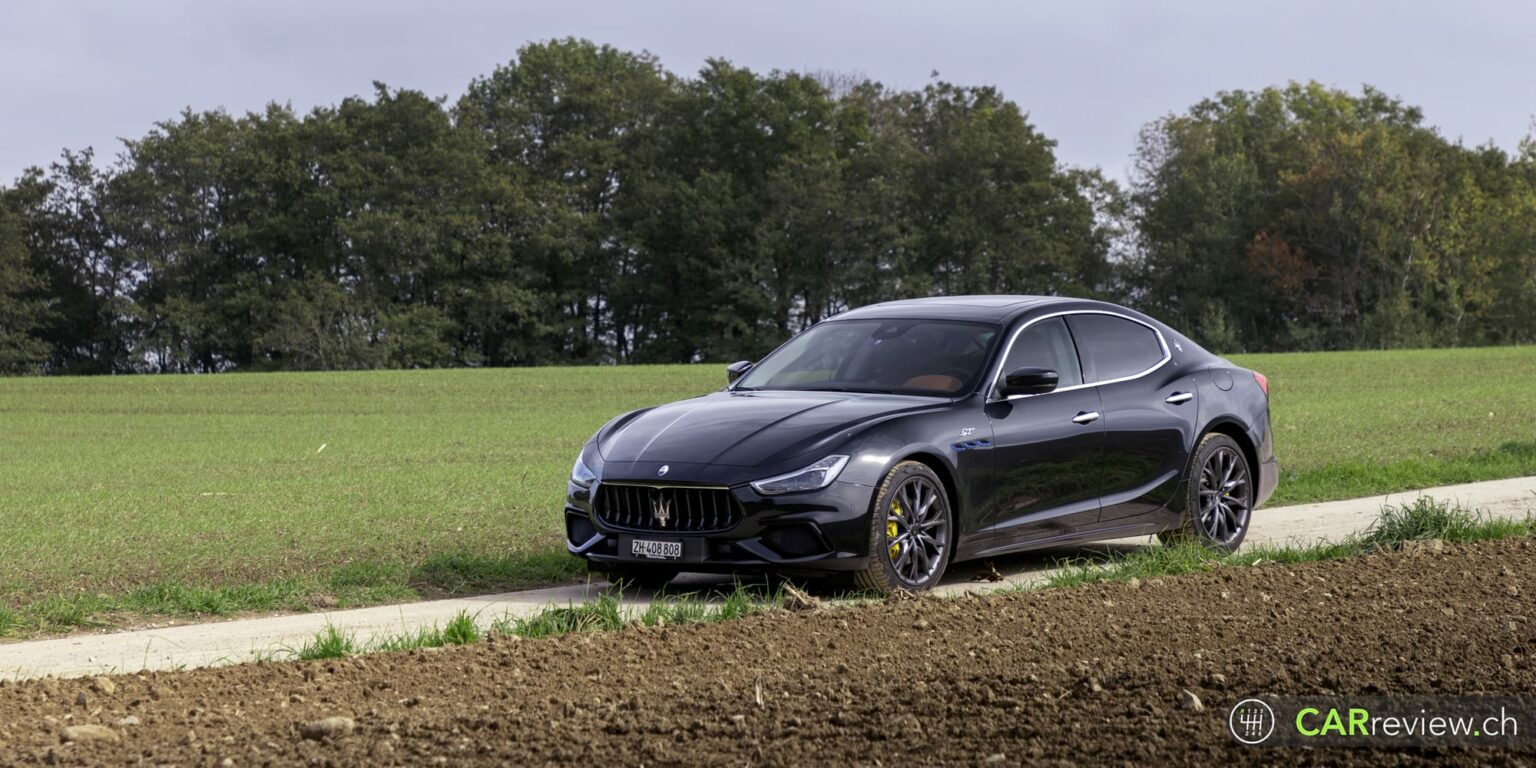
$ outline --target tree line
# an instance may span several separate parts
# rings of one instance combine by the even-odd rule
[[[693,77],[677,77],[651,56],[572,39],[530,45],[452,102],[389,87],[303,114],[276,104],[258,113],[186,112],[130,142],[112,162],[74,150],[0,188],[0,372],[75,374],[697,361],[754,358],[808,325],[852,307],[893,298],[960,293],[1068,294],[1121,301],[1165,319],[1221,352],[1512,343],[1536,340],[1536,149],[1528,140],[1516,154],[1446,140],[1413,108],[1368,87],[1357,95],[1312,84],[1223,93],[1145,126],[1128,186],[1058,162],[1051,141],[996,89],[935,81],[913,91],[828,73],[756,72],[714,59]]]

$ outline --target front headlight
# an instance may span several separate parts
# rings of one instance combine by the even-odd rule
[[[749,483],[760,494],[769,495],[814,490],[826,487],[835,479],[850,457],[845,455],[830,455],[808,466],[793,472]]]
[[[597,478],[594,472],[584,464],[580,456],[578,456],[573,466],[570,477],[570,482],[581,487],[589,487]]]

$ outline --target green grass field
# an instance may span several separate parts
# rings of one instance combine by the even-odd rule
[[[595,428],[620,411],[706,392],[724,383],[720,365],[104,378],[0,378],[0,634],[29,634],[147,614],[214,614],[343,606],[437,594],[485,591],[576,578],[581,568],[563,553],[560,513],[563,482],[578,447]],[[1242,356],[1235,361],[1270,376],[1279,454],[1285,473],[1273,504],[1334,499],[1457,482],[1536,474],[1536,348]]]
[[[1269,376],[1272,418],[1283,479],[1269,505],[1341,499],[1426,487],[1536,474],[1536,347],[1280,354],[1232,356],[1234,362]]]

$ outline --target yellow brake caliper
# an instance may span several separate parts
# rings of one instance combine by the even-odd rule
[[[887,531],[888,537],[888,541],[893,541],[898,535],[898,529],[897,522],[893,519],[888,518]],[[897,560],[901,552],[901,543],[890,543],[888,554],[893,562]],[[893,500],[891,507],[892,514],[899,516],[902,512],[898,502]]]

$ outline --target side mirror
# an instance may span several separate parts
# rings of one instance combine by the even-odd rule
[[[732,384],[751,369],[755,364],[751,361],[743,360],[731,364],[726,367],[727,377],[728,384]]]
[[[999,394],[1003,397],[1022,395],[1035,395],[1049,393],[1057,388],[1059,379],[1056,371],[1042,368],[1026,367],[1007,372],[1002,383],[999,387]]]

